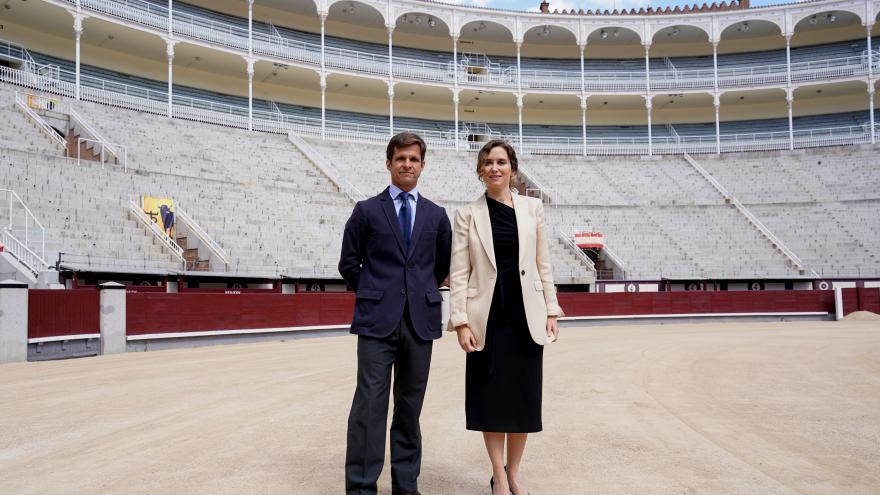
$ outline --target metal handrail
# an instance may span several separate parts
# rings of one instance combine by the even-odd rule
[[[25,212],[25,223],[24,227],[25,239],[25,243],[30,243],[30,230],[28,226],[28,218],[39,228],[41,240],[40,245],[40,257],[45,259],[45,235],[46,229],[39,221],[16,192],[10,189],[0,188],[0,192],[5,192],[9,193],[9,223],[6,229],[11,232],[15,230],[13,219],[14,218],[13,211],[14,201],[17,201],[18,203]]]
[[[71,103],[68,107],[68,113],[75,123],[80,125],[85,131],[91,135],[90,140],[96,141],[102,145],[102,160],[103,162],[103,150],[106,149],[108,153],[113,155],[118,162],[121,158],[116,147],[82,117],[75,109]]]
[[[83,87],[82,99],[129,109],[163,115],[167,114],[167,94],[139,87],[92,78],[85,80],[103,87]],[[247,108],[203,100],[174,96],[173,112],[174,117],[240,128],[248,128]],[[857,125],[794,131],[795,148],[821,146],[870,143],[872,130]],[[322,137],[320,118],[285,114],[281,116],[265,111],[255,110],[253,127],[257,130],[282,134],[290,132],[305,136]],[[721,150],[725,152],[762,151],[788,148],[790,144],[788,131],[721,135]],[[383,144],[387,142],[389,131],[388,126],[326,120],[324,137],[328,139]],[[71,82],[7,67],[0,66],[0,81],[67,96],[75,95],[75,85]],[[647,154],[648,136],[618,137],[586,137],[587,153],[597,155],[624,155]],[[523,137],[522,153],[583,154],[585,144],[582,137],[548,136],[527,136]],[[712,134],[699,136],[680,136],[681,142],[662,136],[653,138],[654,151],[658,153],[714,153],[716,149],[716,136]],[[432,148],[455,149],[454,130],[445,131],[409,129],[420,133]],[[519,136],[493,132],[491,136],[516,141]],[[468,143],[464,149],[470,148],[480,143]],[[880,130],[880,124],[873,129],[876,136]]]
[[[743,215],[768,239],[779,248],[782,253],[796,266],[799,271],[805,271],[807,268],[799,257],[789,248],[746,207],[724,187],[704,168],[692,157],[686,153],[684,155],[685,160],[719,191],[723,195],[725,199],[731,202],[737,209]],[[819,274],[812,269],[809,270],[818,278]]]
[[[608,258],[622,271],[623,279],[627,279],[627,274],[629,270],[626,265],[623,261],[610,247],[606,241],[602,248],[602,252],[605,253]]]
[[[57,144],[66,149],[66,143],[50,125],[43,120],[41,116],[34,111],[27,103],[21,93],[16,92],[15,99],[17,105],[27,116],[31,118],[45,134]],[[43,98],[37,95],[27,94],[30,96],[37,98]]]
[[[559,236],[565,246],[567,246],[582,262],[588,266],[588,268],[594,272],[596,271],[595,264],[576,244],[572,238],[564,232],[563,228],[559,228],[558,231]]]
[[[175,206],[175,213],[192,231],[202,242],[204,242],[211,252],[218,257],[219,260],[223,262],[224,265],[228,265],[227,253],[198,223],[194,221],[190,215],[177,203]]]
[[[248,30],[244,27],[185,12],[174,12],[172,30],[175,34],[245,51],[249,50]],[[168,8],[141,0],[66,0],[66,2],[115,17],[166,31],[169,21]],[[314,65],[320,63],[320,45],[281,37],[276,28],[273,32],[252,31],[255,51]],[[324,46],[325,62],[329,66],[373,74],[385,74],[389,65],[386,55],[342,48]],[[393,58],[396,75],[408,76],[413,79],[451,80],[452,63],[397,57]],[[566,71],[533,69],[521,70],[522,81],[538,81],[537,87],[553,87],[563,89],[578,89],[581,75],[579,70]],[[715,80],[713,68],[677,69],[669,60],[672,70],[651,72],[652,81],[691,81],[685,87],[703,87]],[[863,55],[791,63],[792,74],[828,69],[841,73],[853,68],[868,66]],[[487,74],[468,74],[464,54],[457,70],[463,72],[460,83],[466,85],[472,82],[511,86],[516,84],[515,78],[508,77],[515,66],[502,67],[499,63],[486,64]],[[786,64],[769,64],[764,66],[742,67],[718,67],[719,82],[732,79],[774,75],[783,77],[787,72]],[[638,81],[643,85],[646,79],[644,71],[591,71],[585,79],[592,86],[598,81]],[[662,89],[673,89],[664,84]],[[300,53],[291,53],[291,48]]]
[[[102,170],[106,163],[104,152],[106,148],[103,141],[79,137],[77,140],[77,165],[80,165],[81,159],[81,151],[83,143],[93,143],[99,145],[101,149],[100,154],[100,159]],[[127,147],[117,143],[111,143],[122,148],[123,158],[123,163],[124,171],[127,172]],[[118,163],[118,157],[117,159],[117,165]]]
[[[146,214],[133,200],[129,199],[128,203],[128,207],[131,213],[159,239],[162,245],[169,249],[173,255],[182,263],[184,267],[186,262],[184,257],[183,250],[174,240],[158,227],[157,223],[151,220]]]
[[[296,147],[332,182],[353,202],[358,202],[368,197],[361,191],[342,173],[309,144],[300,137],[291,132],[288,136],[289,141]]]
[[[0,235],[3,241],[3,245],[7,247],[10,253],[36,275],[42,270],[48,269],[49,265],[45,260],[32,250],[24,243],[19,240],[8,230],[0,230]]]

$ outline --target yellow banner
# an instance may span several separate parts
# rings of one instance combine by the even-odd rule
[[[140,195],[140,207],[144,213],[164,231],[169,237],[174,238],[174,206],[172,198],[160,198],[144,195]]]

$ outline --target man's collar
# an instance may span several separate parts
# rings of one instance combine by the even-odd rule
[[[400,188],[393,184],[389,185],[389,194],[392,199],[396,200],[399,194],[403,192]],[[413,196],[413,200],[417,201],[419,196],[418,192],[416,187],[409,191],[409,194]]]

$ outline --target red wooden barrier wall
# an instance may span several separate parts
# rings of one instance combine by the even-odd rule
[[[880,314],[880,288],[847,288],[842,290],[844,315],[861,310],[869,311]]]
[[[322,325],[347,324],[351,322],[354,305],[354,293],[244,294],[185,293],[127,293],[127,335],[136,335],[175,332],[270,328]]]
[[[305,293],[289,294],[267,293],[222,294],[208,293],[140,293],[127,293],[127,331],[129,335],[191,331],[204,331],[348,324],[351,320],[355,296],[351,293]],[[759,291],[600,293],[558,293],[559,301],[568,316],[597,316],[706,313],[834,312],[834,291],[808,291]],[[30,290],[29,295],[29,338],[99,333],[99,290]],[[861,309],[880,313],[880,289],[843,289],[845,314]]]
[[[796,291],[709,291],[612,293],[558,293],[559,302],[567,316],[607,316],[630,315],[668,314],[719,313],[816,312],[834,313],[834,291],[804,290]]]
[[[28,338],[37,338],[85,334],[94,334],[100,332],[99,314],[99,292],[95,290],[55,290],[33,289],[28,291]]]

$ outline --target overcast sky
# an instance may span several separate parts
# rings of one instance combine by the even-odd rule
[[[682,7],[688,4],[686,0],[682,1],[656,0],[651,1],[635,0],[550,0],[550,10],[577,9],[609,10],[625,8],[656,7],[662,7],[678,5]],[[537,10],[541,0],[438,0],[449,3],[514,10]],[[793,0],[752,0],[749,5],[755,7],[759,6],[797,3]],[[691,2],[691,6],[695,3],[703,4],[702,2]],[[707,2],[711,5],[712,1]]]

